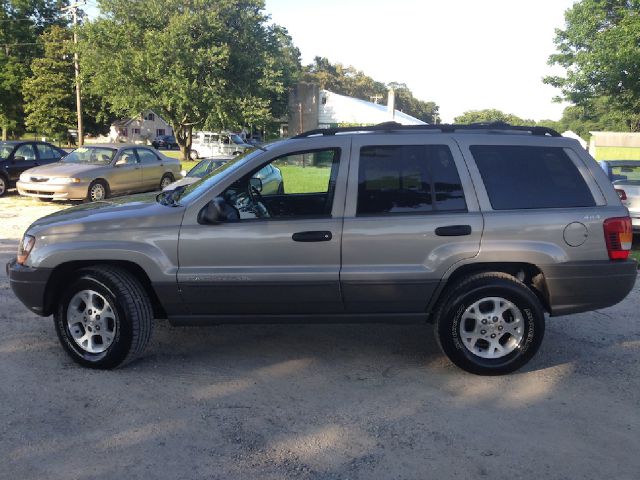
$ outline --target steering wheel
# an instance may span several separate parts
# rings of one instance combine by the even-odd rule
[[[265,202],[263,197],[259,191],[248,181],[248,194],[252,202],[255,206],[259,217],[272,217],[272,214],[269,208]]]

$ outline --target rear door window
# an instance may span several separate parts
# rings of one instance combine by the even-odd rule
[[[461,182],[450,149],[445,145],[387,145],[385,146],[365,146],[361,148],[359,164],[357,215],[375,215],[467,211]]]
[[[470,148],[481,176],[492,206],[493,210],[585,207],[595,206],[595,201],[584,179],[571,159],[561,147],[551,147],[475,145]]]

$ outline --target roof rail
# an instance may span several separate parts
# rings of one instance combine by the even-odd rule
[[[342,133],[357,132],[382,132],[405,131],[439,130],[443,133],[452,133],[457,131],[472,130],[470,131],[483,130],[499,133],[501,131],[516,131],[527,132],[533,135],[540,136],[562,137],[558,132],[548,127],[532,126],[514,126],[504,122],[477,123],[467,124],[444,124],[404,125],[391,121],[369,126],[340,127],[334,128],[324,128],[307,131],[291,138],[297,139],[306,138],[314,136],[330,136]]]

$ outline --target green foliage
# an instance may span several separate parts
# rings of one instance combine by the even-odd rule
[[[244,124],[262,123],[270,116],[270,101],[287,91],[285,82],[295,77],[295,72],[283,70],[295,67],[296,53],[283,29],[267,24],[268,18],[263,12],[263,0],[168,0],[161,2],[154,0],[101,0],[100,7],[103,16],[85,25],[82,33],[81,56],[83,75],[88,91],[107,100],[115,113],[133,116],[148,108],[158,112],[171,124],[185,159],[190,148],[192,127],[229,128]],[[281,55],[281,48],[287,51]]]
[[[454,118],[454,123],[459,124],[483,123],[500,122],[505,122],[514,125],[535,125],[535,121],[528,119],[523,119],[515,115],[506,113],[496,109],[485,109],[481,110],[472,110],[464,112],[462,115]]]
[[[44,55],[33,60],[31,64],[32,75],[24,81],[23,88],[26,127],[45,135],[60,140],[66,137],[66,131],[74,126],[76,119],[75,110],[74,75],[71,31],[63,27],[57,26],[52,26],[40,36],[44,47]]]
[[[565,29],[557,30],[555,41],[558,53],[550,56],[549,63],[561,66],[567,71],[565,76],[549,76],[544,79],[545,83],[553,85],[561,90],[563,98],[582,108],[593,108],[593,103],[604,97],[608,114],[615,116],[623,121],[627,130],[640,131],[640,0],[583,0],[578,2],[565,13]]]
[[[0,0],[0,58],[0,126],[6,136],[8,129],[18,133],[22,129],[24,112],[22,107],[23,99],[22,87],[26,77],[30,75],[30,65],[32,60],[42,54],[43,48],[37,38],[51,25],[63,25],[67,23],[60,9],[68,2],[59,0]]]
[[[395,108],[402,112],[415,117],[428,123],[438,123],[438,106],[433,102],[427,102],[416,99],[409,88],[403,83],[392,82],[388,84],[377,81],[351,66],[345,66],[339,63],[333,64],[325,57],[315,57],[313,63],[305,67],[302,80],[318,84],[320,88],[332,91],[339,94],[370,101],[377,97],[381,104],[386,104],[388,90],[392,87],[395,91]]]

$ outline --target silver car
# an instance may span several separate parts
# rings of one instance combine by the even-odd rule
[[[56,200],[80,200],[99,201],[114,195],[157,190],[163,188],[181,177],[179,160],[166,157],[151,148],[129,144],[101,144],[81,147],[64,157],[60,162],[30,169],[22,173],[16,186],[20,195]]]
[[[612,182],[622,202],[629,210],[633,226],[634,233],[640,233],[640,160],[613,160],[599,162]]]
[[[439,345],[452,362],[471,373],[493,375],[515,371],[531,359],[543,341],[546,314],[556,316],[604,308],[621,301],[632,290],[637,276],[637,263],[629,257],[632,241],[632,221],[604,172],[578,143],[544,127],[513,127],[503,124],[477,125],[384,125],[316,130],[257,149],[231,160],[192,185],[165,192],[77,206],[38,220],[26,230],[14,260],[6,267],[11,287],[21,301],[37,315],[52,316],[61,345],[77,363],[93,368],[113,368],[137,358],[149,342],[155,318],[167,318],[174,326],[253,322],[432,322]],[[265,177],[255,176],[267,167],[278,170],[285,188],[271,194]],[[617,320],[604,317],[603,328]]]

